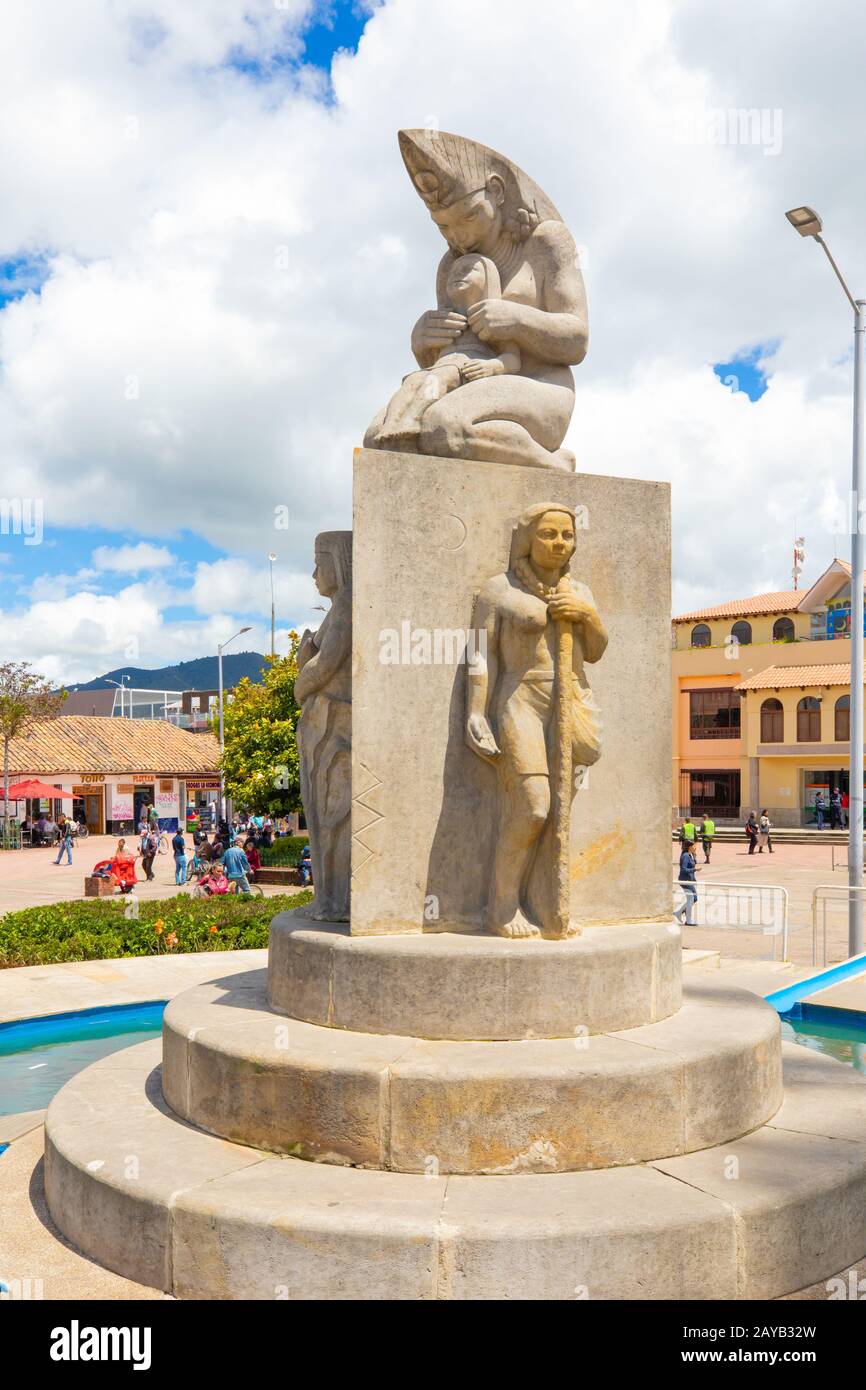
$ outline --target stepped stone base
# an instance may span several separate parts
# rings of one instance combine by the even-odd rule
[[[306,1022],[352,1032],[467,1041],[571,1037],[638,1027],[666,1018],[678,1010],[681,1000],[681,934],[674,924],[653,922],[591,928],[568,940],[509,941],[490,936],[453,933],[428,933],[351,936],[348,926],[315,922],[300,909],[276,915],[270,929],[268,996],[273,1009]]]
[[[53,1100],[46,1119],[46,1194],[51,1215],[63,1233],[87,1255],[120,1274],[185,1298],[268,1299],[692,1299],[781,1297],[827,1279],[866,1255],[866,1082],[853,1071],[793,1044],[784,1046],[786,1098],[771,1122],[742,1139],[676,1158],[600,1171],[500,1176],[435,1176],[373,1171],[275,1156],[210,1136],[176,1118],[161,1095],[158,1040],[114,1054],[77,1075]]]
[[[227,1139],[305,1158],[406,1172],[473,1173],[545,1173],[626,1165],[700,1149],[738,1137],[770,1120],[782,1101],[778,1015],[767,1003],[748,992],[700,983],[687,992],[684,1008],[664,1021],[623,1032],[548,1040],[488,1042],[427,1041],[401,1036],[348,1032],[287,1018],[267,1008],[264,970],[186,990],[169,1004],[164,1020],[163,1087],[167,1102],[180,1117]]]

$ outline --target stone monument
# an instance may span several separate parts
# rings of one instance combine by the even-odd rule
[[[353,532],[326,533],[316,541],[317,581],[332,609],[299,649],[299,745],[316,880],[313,905],[274,917],[266,969],[218,979],[175,996],[166,1010],[162,1040],[116,1053],[76,1076],[53,1100],[46,1119],[45,1192],[52,1217],[69,1241],[113,1270],[186,1299],[770,1299],[812,1288],[866,1255],[866,1084],[854,1070],[780,1040],[779,1017],[765,1001],[692,967],[684,990],[680,933],[671,920],[668,489],[661,484],[579,474],[563,443],[573,404],[572,370],[586,351],[585,296],[570,234],[547,196],[511,162],[483,146],[441,132],[400,133],[403,162],[449,246],[437,275],[437,308],[422,315],[411,337],[418,368],[393,390],[354,459]]]

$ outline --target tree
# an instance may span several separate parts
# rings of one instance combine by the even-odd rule
[[[300,772],[295,733],[299,709],[294,697],[294,685],[297,674],[298,635],[292,631],[290,653],[286,656],[267,661],[263,683],[254,684],[244,677],[234,689],[231,700],[224,705],[224,752],[222,763],[226,794],[239,808],[283,816],[300,808]]]
[[[66,689],[57,691],[26,662],[7,662],[0,665],[0,735],[3,741],[3,815],[5,840],[8,813],[9,767],[10,746],[12,739],[23,735],[36,723],[56,718],[67,695]]]

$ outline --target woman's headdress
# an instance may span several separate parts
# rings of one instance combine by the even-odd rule
[[[352,577],[352,530],[347,531],[331,531],[320,533],[315,537],[315,547],[317,551],[321,550],[331,555],[334,561],[339,588],[351,585]]]
[[[415,187],[429,208],[447,207],[468,194],[485,187],[489,177],[496,173],[505,185],[504,220],[507,230],[522,239],[529,235],[539,223],[550,220],[562,221],[560,214],[545,193],[517,166],[496,151],[474,141],[438,130],[414,129],[398,131],[398,138],[402,157]]]

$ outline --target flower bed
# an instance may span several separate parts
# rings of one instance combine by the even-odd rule
[[[226,896],[197,899],[185,895],[143,902],[122,898],[68,902],[33,907],[10,913],[0,920],[0,968],[122,957],[220,950],[267,948],[270,921],[277,913],[307,903],[313,896],[308,892],[259,898]]]

